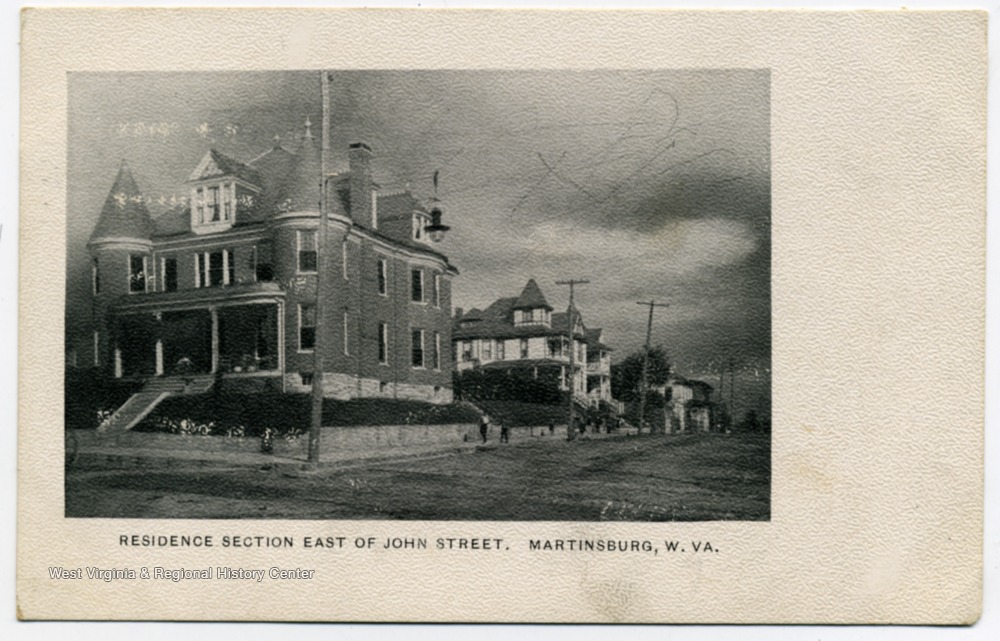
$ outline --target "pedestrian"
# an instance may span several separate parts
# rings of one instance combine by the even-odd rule
[[[550,421],[548,428],[549,429],[549,433],[550,435],[554,435],[555,427],[554,421]]]
[[[509,443],[509,429],[506,423],[500,423],[500,442],[504,442]]]
[[[480,422],[480,432],[484,445],[487,441],[487,436],[489,424],[490,421],[488,415],[482,414]]]
[[[266,427],[261,434],[261,452],[267,454],[273,454],[274,447],[273,443],[274,437],[274,432],[271,427]]]

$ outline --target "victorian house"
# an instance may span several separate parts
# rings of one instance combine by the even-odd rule
[[[342,399],[369,397],[417,399],[438,403],[451,402],[451,280],[458,272],[430,241],[444,226],[409,192],[381,193],[372,179],[372,148],[360,142],[347,149],[349,171],[321,178],[320,148],[307,122],[304,133],[293,151],[277,145],[246,163],[209,148],[186,180],[184,203],[154,219],[126,161],[122,162],[88,245],[92,261],[92,334],[82,341],[92,346],[93,364],[109,377],[147,382],[138,405],[148,410],[181,379],[200,381],[205,390],[219,380],[251,390],[265,388],[302,393],[311,387],[316,345],[322,346],[322,383],[325,395]],[[326,196],[329,228],[325,240],[320,233],[320,201]],[[321,293],[317,290],[318,266],[324,265]],[[323,295],[323,317],[317,318],[317,297]]]
[[[472,309],[465,313],[457,309],[452,336],[456,369],[460,372],[476,369],[517,371],[540,380],[551,381],[565,392],[571,383],[574,395],[581,403],[597,407],[601,402],[612,403],[610,380],[610,348],[603,343],[601,328],[587,328],[579,311],[574,309],[569,312],[554,312],[535,280],[531,278],[518,296],[499,299],[483,310]],[[573,371],[570,372],[570,350],[575,350]],[[570,333],[571,315],[573,328]]]
[[[717,421],[713,421],[713,417],[716,411],[716,407],[712,400],[712,386],[702,381],[687,379],[674,374],[661,389],[661,393],[665,393],[668,400],[669,415],[668,416],[670,431],[675,432],[685,432],[692,431],[709,432]]]

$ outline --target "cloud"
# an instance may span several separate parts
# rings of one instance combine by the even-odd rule
[[[565,222],[545,222],[534,226],[529,236],[520,240],[521,246],[513,249],[550,256],[554,260],[582,260],[599,269],[629,267],[633,278],[648,276],[680,278],[706,268],[737,264],[756,250],[757,242],[751,230],[741,221],[715,219],[670,221],[651,234],[622,229],[604,229],[592,227],[582,227]]]

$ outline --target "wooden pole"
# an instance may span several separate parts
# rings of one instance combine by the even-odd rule
[[[649,310],[644,355],[640,393],[639,430],[641,434],[645,416],[645,410],[647,398],[649,357],[651,348],[651,333],[654,307],[668,307],[668,304],[658,304],[652,300],[647,302],[641,301],[636,303],[640,305],[649,305]]]
[[[319,180],[320,188],[320,218],[317,242],[317,263],[315,317],[314,328],[315,335],[313,348],[314,354],[311,407],[311,418],[308,442],[308,460],[310,464],[318,464],[320,457],[320,440],[324,394],[323,389],[323,351],[326,347],[323,328],[324,320],[324,296],[323,285],[326,279],[326,261],[328,226],[328,209],[326,199],[326,181],[329,144],[329,74],[324,70],[321,75],[322,112],[321,157],[320,161],[321,169]]]

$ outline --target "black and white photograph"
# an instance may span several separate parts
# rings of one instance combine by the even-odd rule
[[[989,423],[986,305],[988,15],[977,11],[355,10],[220,7],[216,9],[29,9],[20,14],[17,225],[0,224],[0,248],[16,246],[17,312],[16,618],[24,620],[353,623],[690,624],[725,637],[726,625],[793,625],[961,626],[980,632],[990,598]]]
[[[766,68],[700,70],[165,72],[69,73],[65,332],[66,517],[269,519],[378,519],[556,521],[677,521],[770,520],[771,397],[770,74]]]

